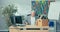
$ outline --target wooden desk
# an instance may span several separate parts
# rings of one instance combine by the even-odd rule
[[[9,27],[9,32],[48,32],[49,31],[49,27],[48,26],[42,27],[35,26],[27,25],[23,27],[17,26],[16,27],[12,26]]]

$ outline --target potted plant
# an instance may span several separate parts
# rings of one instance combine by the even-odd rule
[[[10,26],[12,24],[10,19],[10,15],[11,16],[15,14],[12,14],[17,12],[17,6],[13,5],[15,4],[11,4],[9,5],[4,8],[3,9],[3,13],[2,14],[6,17],[7,25]]]

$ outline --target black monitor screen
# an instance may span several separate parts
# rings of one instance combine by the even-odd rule
[[[22,16],[15,16],[15,22],[18,24],[22,24]]]

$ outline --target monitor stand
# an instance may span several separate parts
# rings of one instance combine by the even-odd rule
[[[20,26],[23,27],[27,25],[23,24],[16,24],[16,26]]]

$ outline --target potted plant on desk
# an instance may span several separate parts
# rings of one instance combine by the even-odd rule
[[[14,4],[10,4],[12,5],[9,5],[4,8],[3,9],[3,13],[1,14],[5,15],[3,16],[7,18],[6,19],[8,27],[12,24],[10,19],[10,15],[11,16],[15,14],[12,14],[17,12],[17,8],[18,7],[14,6]]]

